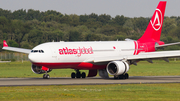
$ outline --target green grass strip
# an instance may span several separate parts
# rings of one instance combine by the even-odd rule
[[[0,97],[1,101],[9,101],[13,100],[17,101],[21,100],[26,101],[77,101],[95,101],[93,100],[100,101],[110,101],[108,100],[115,101],[134,101],[138,100],[155,101],[175,101],[180,100],[180,84],[175,83],[173,84],[126,84],[120,85],[122,84],[108,85],[63,85],[55,86],[30,86],[10,87],[0,87]]]
[[[130,65],[131,68],[130,68],[129,72],[128,72],[130,76],[175,76],[180,75],[180,61],[170,61],[170,63],[168,63],[162,60],[155,60],[153,64],[146,62],[148,61],[143,61],[139,62],[137,66],[133,65]],[[42,77],[42,75],[40,74],[36,74],[31,71],[31,63],[26,61],[27,62],[18,62],[4,63],[0,63],[0,70],[1,68],[0,74],[0,78],[7,78],[14,77],[21,78],[38,77]],[[71,73],[75,71],[72,69],[55,69],[51,71],[53,72],[48,73],[50,74],[50,77],[70,77]],[[88,71],[87,70],[83,70],[87,73],[85,74],[88,74]],[[98,74],[97,76],[99,76]]]

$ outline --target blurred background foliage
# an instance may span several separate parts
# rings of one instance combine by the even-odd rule
[[[87,15],[79,15],[73,14],[69,15],[65,14],[61,14],[61,13],[56,11],[50,10],[43,12],[36,10],[30,9],[28,10],[22,9],[12,12],[9,10],[4,10],[0,8],[0,51],[2,51],[2,44],[3,40],[7,40],[8,45],[14,47],[28,48],[30,49],[37,45],[45,42],[58,41],[106,41],[125,40],[125,38],[129,38],[135,40],[139,39],[143,34],[151,18],[137,17],[131,18],[120,15],[113,17],[109,15],[105,14],[98,15],[94,13]],[[164,41],[165,43],[180,42],[180,17],[173,16],[171,17],[165,17],[164,20],[162,32],[161,41]],[[178,44],[174,46],[164,47],[165,50],[173,50],[180,49]]]

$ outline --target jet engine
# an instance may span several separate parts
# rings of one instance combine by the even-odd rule
[[[34,73],[38,74],[42,74],[46,72],[44,71],[43,69],[42,71],[42,66],[37,66],[33,64],[32,63],[31,69]],[[53,70],[49,69],[49,71],[47,71],[48,74],[49,72]]]
[[[127,62],[123,61],[111,61],[113,62],[109,62],[106,68],[107,72],[111,75],[120,75],[125,73],[128,72],[129,68],[129,66]]]

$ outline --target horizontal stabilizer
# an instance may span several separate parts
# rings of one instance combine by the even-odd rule
[[[180,44],[180,42],[175,42],[177,43],[172,43],[160,45],[154,46],[157,48],[163,47],[167,46],[176,45]]]

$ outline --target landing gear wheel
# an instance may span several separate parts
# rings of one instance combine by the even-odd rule
[[[76,78],[81,78],[81,73],[79,72],[76,73]]]
[[[46,79],[46,74],[44,74],[43,77],[43,79]]]
[[[50,77],[50,75],[48,73],[46,77],[48,80]]]
[[[43,79],[49,79],[50,77],[50,75],[48,74],[44,74],[43,77]]]
[[[125,75],[125,79],[129,79],[129,74],[127,73],[125,73],[124,77]]]
[[[124,79],[124,75],[119,75],[118,78],[120,79]]]
[[[126,73],[121,75],[115,76],[114,75],[114,79],[128,79],[129,77],[128,73]]]
[[[77,75],[73,72],[72,74],[71,72],[71,78],[75,78],[76,76]]]
[[[86,78],[86,73],[84,71],[81,76],[83,77],[81,78]]]
[[[118,79],[119,77],[115,75],[114,78],[114,79]]]
[[[81,73],[79,70],[80,69],[75,69],[76,73],[74,72],[71,73],[71,78],[86,78],[86,73],[84,72]]]

